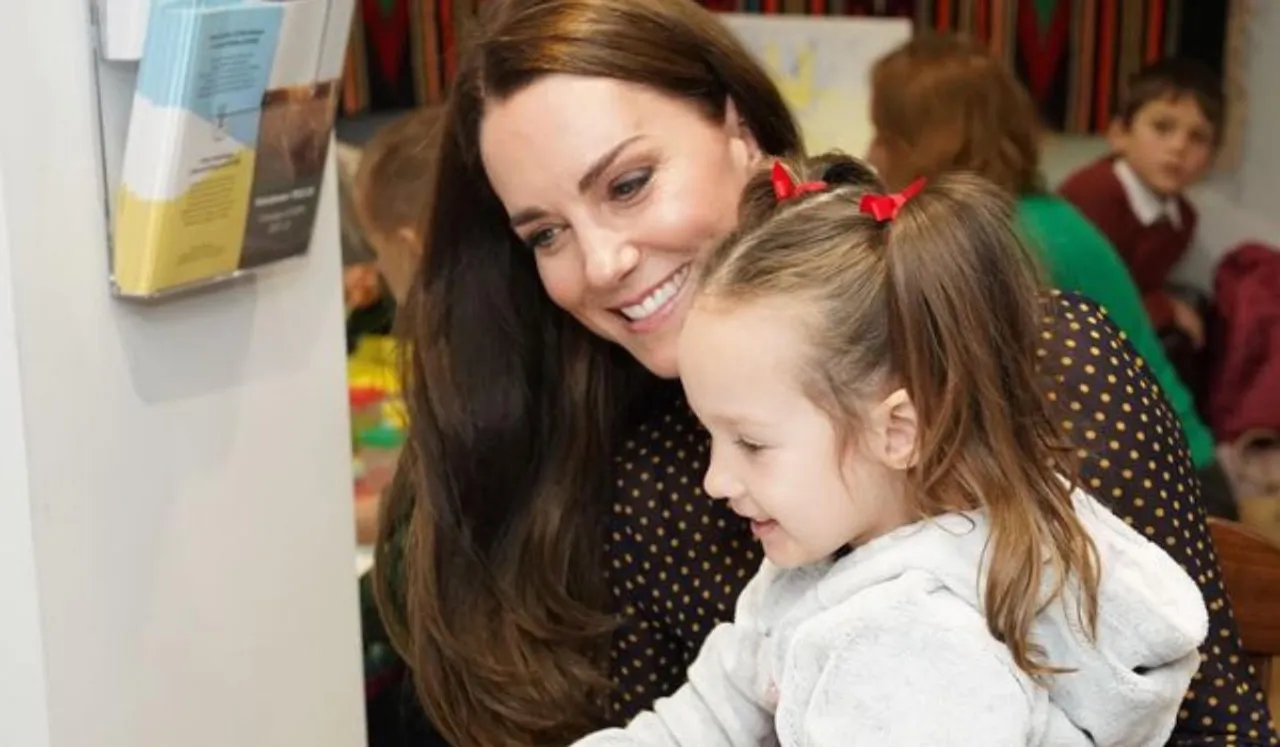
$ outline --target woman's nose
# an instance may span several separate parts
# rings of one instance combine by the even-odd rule
[[[640,253],[632,243],[625,237],[609,231],[597,230],[584,235],[579,231],[584,260],[585,275],[590,285],[598,287],[608,287],[617,284],[631,272],[639,263]]]

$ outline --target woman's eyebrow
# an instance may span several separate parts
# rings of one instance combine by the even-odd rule
[[[590,190],[628,147],[635,142],[642,139],[643,135],[634,135],[623,140],[593,161],[583,174],[578,183],[578,189],[581,194]],[[547,211],[538,207],[532,207],[519,210],[512,214],[510,220],[511,224],[514,229],[547,217]]]

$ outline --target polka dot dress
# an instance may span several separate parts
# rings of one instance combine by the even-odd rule
[[[1045,322],[1039,353],[1043,367],[1058,380],[1048,395],[1062,410],[1067,434],[1080,448],[1082,478],[1087,488],[1148,538],[1165,548],[1198,581],[1210,609],[1210,633],[1202,649],[1202,665],[1182,706],[1171,745],[1278,745],[1257,680],[1244,658],[1198,498],[1199,489],[1177,420],[1138,358],[1097,306],[1075,295],[1058,295]],[[731,620],[736,598],[763,558],[745,523],[721,502],[705,498],[700,487],[708,455],[708,439],[673,384],[623,445],[615,464],[615,503],[606,540],[607,577],[624,620],[614,640],[612,673],[617,686],[613,704],[614,720],[621,723],[679,687],[704,638],[716,624]]]

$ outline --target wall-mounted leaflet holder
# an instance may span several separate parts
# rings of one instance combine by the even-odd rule
[[[332,130],[354,0],[93,0],[93,30],[112,293],[123,299],[155,301],[240,278],[265,265],[306,254],[311,240]]]

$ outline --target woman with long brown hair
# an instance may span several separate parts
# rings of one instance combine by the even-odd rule
[[[713,626],[730,618],[735,600],[762,558],[746,523],[699,491],[709,441],[681,395],[674,352],[698,261],[735,228],[740,191],[764,157],[801,151],[800,135],[781,97],[759,65],[713,16],[689,0],[490,0],[450,93],[425,244],[429,247],[402,314],[413,353],[406,372],[412,433],[384,518],[376,570],[383,615],[412,671],[417,691],[435,725],[458,747],[564,744],[597,726],[625,719],[683,683],[684,670]],[[1232,687],[1197,689],[1180,720],[1179,734],[1266,732],[1265,713],[1249,686],[1196,496],[1198,489],[1170,410],[1118,335],[1089,303],[1063,296],[1041,335],[1046,360],[1098,354],[1062,371],[1062,382],[1047,393],[1081,429],[1101,415],[1108,425],[1151,434],[1114,460],[1086,465],[1086,487],[1163,546],[1199,581],[1214,614],[1205,670]]]

